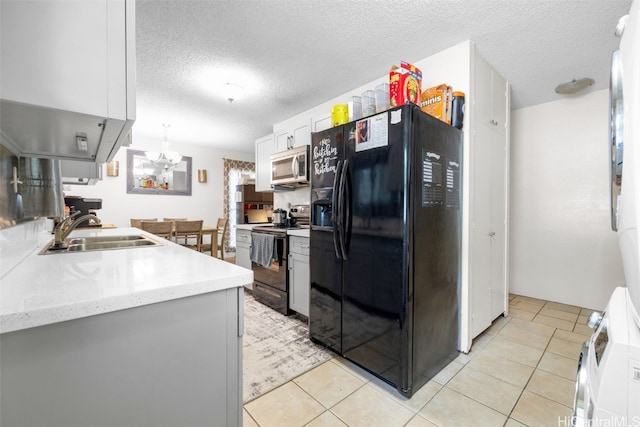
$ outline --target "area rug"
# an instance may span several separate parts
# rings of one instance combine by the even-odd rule
[[[296,316],[285,316],[256,301],[251,292],[245,291],[243,351],[243,398],[244,404],[287,382],[332,358],[334,354],[322,347],[315,344],[309,340],[307,323],[302,319]]]

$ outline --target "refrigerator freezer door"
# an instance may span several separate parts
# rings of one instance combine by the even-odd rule
[[[309,318],[309,332],[311,340],[327,347],[338,354],[342,354],[342,260],[338,258],[335,253],[332,233],[319,230],[310,230],[310,257],[309,255],[311,280]]]
[[[310,297],[309,330],[311,339],[340,354],[342,353],[342,260],[337,219],[338,190],[344,158],[344,128],[339,126],[312,135],[311,183],[310,277],[311,284]]]

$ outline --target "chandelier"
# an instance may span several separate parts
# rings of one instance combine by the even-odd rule
[[[154,165],[159,166],[166,171],[175,168],[177,164],[181,161],[182,157],[178,152],[169,150],[168,133],[169,124],[161,124],[164,128],[164,139],[161,152],[147,151],[146,154],[147,159],[153,163]]]

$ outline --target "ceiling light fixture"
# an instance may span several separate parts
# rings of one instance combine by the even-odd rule
[[[585,77],[580,79],[574,79],[571,81],[560,84],[555,88],[555,92],[562,95],[572,95],[577,93],[581,91],[594,84],[595,82],[593,79]]]
[[[224,86],[223,91],[223,95],[231,104],[235,100],[242,96],[244,91],[242,87],[236,84],[227,82]]]
[[[162,152],[147,151],[146,154],[147,159],[151,161],[155,165],[162,167],[165,171],[172,169],[182,160],[182,156],[178,152],[169,150],[168,133],[169,124],[161,124],[164,128],[164,140],[162,146]]]

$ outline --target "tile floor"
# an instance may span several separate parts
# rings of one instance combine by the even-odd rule
[[[482,334],[476,338],[469,354],[461,354],[443,370],[409,399],[404,398],[390,386],[358,367],[339,357],[334,358],[272,391],[244,405],[244,427],[358,426],[366,427],[489,426],[554,426],[559,427],[570,426],[577,362],[582,342],[590,335],[590,329],[585,324],[587,317],[593,310],[520,296],[510,295],[509,317],[500,317]]]

